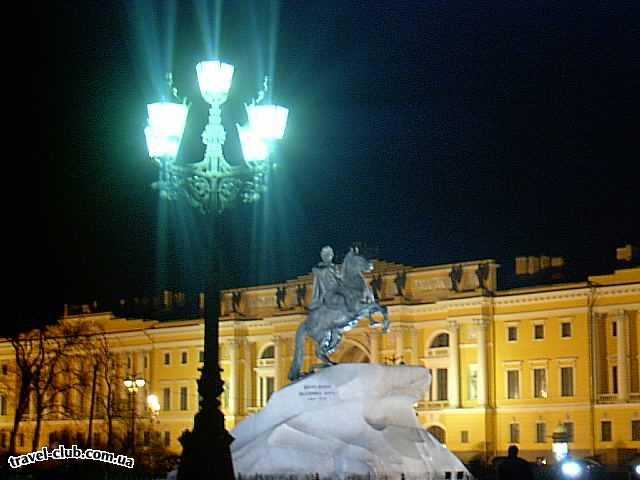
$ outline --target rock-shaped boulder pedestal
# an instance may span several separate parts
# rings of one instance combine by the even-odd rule
[[[274,393],[264,409],[240,423],[231,433],[235,439],[231,446],[235,473],[245,476],[256,475],[296,475],[319,474],[320,478],[342,479],[352,475],[368,476],[372,479],[383,478],[427,479],[444,479],[447,472],[452,472],[451,479],[471,477],[461,461],[420,426],[412,405],[423,398],[430,381],[428,371],[423,367],[362,364],[340,364],[319,371]]]

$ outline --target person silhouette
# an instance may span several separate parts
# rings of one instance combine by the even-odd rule
[[[519,457],[518,456],[519,449],[515,444],[508,447],[508,457],[499,464],[497,471],[497,480],[533,480],[534,478],[531,466],[527,461]]]

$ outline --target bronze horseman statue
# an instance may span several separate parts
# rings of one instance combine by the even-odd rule
[[[294,356],[288,377],[293,381],[305,376],[301,371],[304,354],[304,346],[305,336],[312,338],[315,344],[315,354],[322,362],[321,367],[335,364],[329,357],[339,346],[343,333],[352,329],[363,317],[368,317],[372,327],[382,327],[383,332],[387,332],[389,327],[387,308],[377,302],[363,275],[373,269],[372,264],[361,255],[357,248],[352,248],[347,254],[341,267],[333,263],[334,252],[330,246],[324,246],[321,251],[321,260],[313,270],[314,282],[312,299],[307,317],[297,329]],[[383,318],[382,322],[376,322],[372,316],[379,312]]]

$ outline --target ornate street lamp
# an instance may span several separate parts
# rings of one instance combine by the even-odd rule
[[[130,428],[130,446],[132,455],[135,454],[135,415],[136,407],[135,396],[138,390],[144,387],[146,383],[145,379],[135,376],[133,377],[128,377],[123,380],[123,384],[129,393],[129,399],[131,415]]]
[[[221,212],[238,198],[246,204],[259,200],[266,189],[266,174],[275,165],[269,160],[274,144],[283,137],[288,117],[288,109],[281,106],[262,103],[268,88],[268,76],[256,100],[249,105],[245,105],[248,121],[246,125],[237,125],[244,162],[239,165],[231,165],[225,159],[223,149],[226,133],[221,121],[221,109],[227,98],[232,81],[234,66],[216,60],[200,62],[196,68],[200,90],[203,98],[209,105],[209,121],[202,133],[202,140],[206,147],[203,159],[196,163],[181,163],[176,161],[190,106],[185,103],[166,102],[148,104],[148,123],[145,132],[149,154],[160,166],[159,180],[152,185],[160,191],[160,196],[173,200],[183,195],[192,206],[204,213],[211,211]],[[167,76],[174,97],[178,93],[172,84],[172,75]]]
[[[224,157],[223,150],[226,133],[221,121],[221,108],[226,101],[232,82],[235,67],[217,60],[199,62],[196,68],[201,95],[209,105],[208,122],[202,133],[202,140],[206,147],[203,160],[195,163],[176,162],[188,114],[189,106],[186,101],[164,102],[148,105],[149,120],[145,133],[149,154],[160,167],[159,180],[153,184],[162,197],[172,200],[182,197],[203,214],[209,214],[214,240],[219,240],[220,222],[214,216],[228,208],[236,199],[248,204],[258,201],[266,190],[267,175],[274,167],[271,157],[275,143],[283,138],[288,118],[288,108],[263,102],[270,84],[267,76],[256,100],[245,106],[248,122],[244,125],[236,125],[241,147],[243,160],[239,165],[231,165]],[[233,479],[234,475],[229,445],[233,439],[225,429],[219,398],[224,389],[218,359],[219,266],[215,260],[210,265],[208,296],[206,304],[205,335],[205,358],[198,385],[200,401],[199,410],[195,417],[193,430],[184,432],[180,438],[183,448],[178,479],[208,478]],[[170,73],[167,77],[173,96],[178,100]],[[218,242],[218,248],[222,248],[222,242]]]

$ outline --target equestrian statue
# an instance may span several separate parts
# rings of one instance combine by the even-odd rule
[[[312,270],[314,278],[313,295],[307,318],[298,326],[295,342],[295,352],[288,377],[292,381],[298,380],[305,375],[301,370],[304,357],[304,343],[307,336],[315,342],[315,354],[323,363],[317,367],[324,367],[336,364],[328,357],[338,348],[344,333],[355,327],[362,318],[369,317],[370,327],[382,327],[382,331],[386,333],[390,327],[387,308],[377,302],[363,275],[373,269],[373,265],[360,254],[357,248],[351,248],[347,254],[341,267],[333,263],[334,252],[330,246],[324,246],[321,251],[321,262]],[[382,314],[382,321],[376,321],[373,316],[377,313]]]

